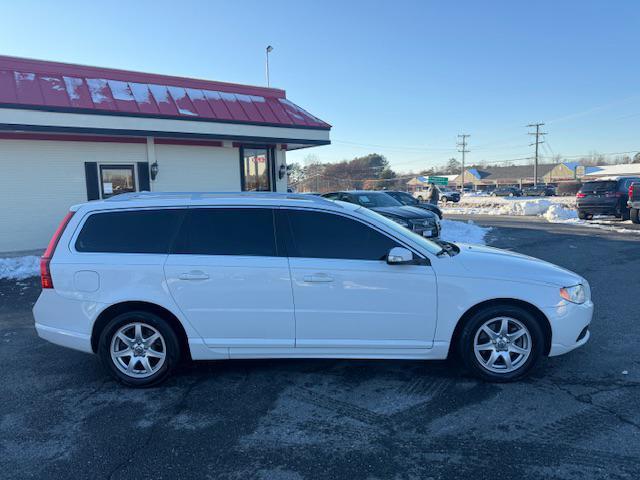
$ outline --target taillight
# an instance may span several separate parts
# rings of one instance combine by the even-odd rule
[[[53,289],[53,283],[50,270],[50,262],[61,236],[70,220],[75,213],[70,210],[60,223],[49,243],[40,261],[41,284],[43,289]]]
[[[579,192],[576,195],[577,198],[585,198],[586,196],[586,194]]]

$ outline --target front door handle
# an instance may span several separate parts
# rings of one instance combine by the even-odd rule
[[[317,274],[305,275],[303,278],[305,283],[326,283],[333,282],[333,278],[326,274],[322,273],[315,273]]]
[[[210,278],[209,275],[204,272],[193,270],[195,271],[185,272],[180,274],[179,277],[180,280],[206,280]]]

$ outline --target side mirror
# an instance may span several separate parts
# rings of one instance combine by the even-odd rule
[[[391,265],[413,264],[414,262],[413,253],[409,250],[405,248],[401,247],[393,247],[389,252],[387,256],[387,263]]]

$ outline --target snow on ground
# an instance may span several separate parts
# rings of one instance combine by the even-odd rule
[[[14,257],[4,258],[0,258],[0,279],[21,280],[39,275],[39,266],[40,256],[30,255],[28,256]]]
[[[453,242],[460,242],[478,244],[486,244],[485,236],[492,228],[482,227],[477,225],[472,221],[470,220],[466,222],[443,219],[441,222],[442,229],[440,237],[443,240]]]
[[[458,204],[447,204],[453,206],[443,206],[443,213],[459,214],[520,216],[537,216],[543,218],[551,223],[564,223],[578,225],[591,228],[595,228],[623,233],[631,233],[640,234],[640,230],[624,228],[630,221],[611,220],[610,218],[597,216],[592,220],[578,220],[574,197],[558,197],[544,198],[518,197],[514,198],[510,197],[488,197],[465,197]]]

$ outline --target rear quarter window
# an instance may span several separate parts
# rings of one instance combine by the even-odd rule
[[[158,209],[156,210],[142,210],[94,213],[87,218],[75,242],[75,249],[79,252],[168,254],[185,212],[184,209]]]

